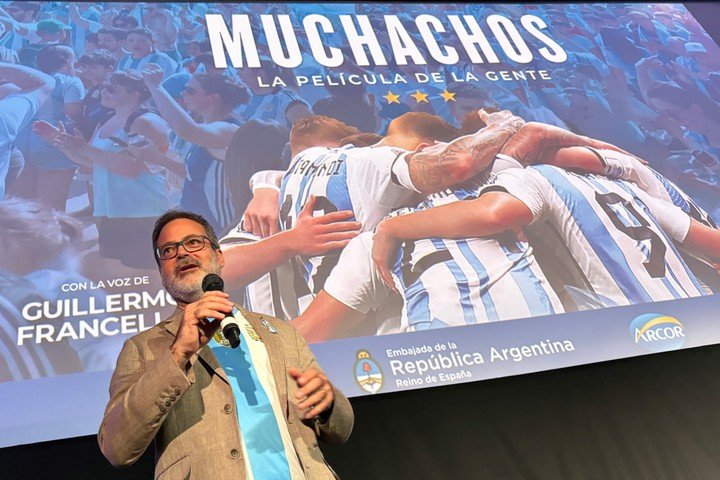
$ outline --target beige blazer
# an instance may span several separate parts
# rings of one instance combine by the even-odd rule
[[[107,459],[117,467],[133,464],[153,440],[155,445],[155,478],[159,480],[190,479],[238,480],[246,478],[234,398],[226,376],[209,347],[205,346],[190,360],[191,367],[186,376],[173,360],[169,348],[174,340],[182,317],[182,311],[177,309],[169,319],[127,340],[119,356],[109,389],[110,397],[98,435],[100,448]],[[280,401],[299,460],[307,479],[333,479],[338,477],[327,464],[318,446],[318,439],[328,443],[342,443],[350,436],[354,418],[352,408],[347,398],[336,388],[333,408],[326,423],[301,419],[293,397],[297,389],[296,383],[286,372],[290,366],[303,371],[310,367],[320,369],[315,358],[305,341],[291,325],[281,320],[241,310],[248,321],[256,330],[267,349]],[[278,333],[272,333],[263,323],[266,319]]]

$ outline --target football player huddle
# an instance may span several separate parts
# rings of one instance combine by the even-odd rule
[[[309,116],[294,124],[289,140],[293,158],[287,171],[263,171],[250,180],[255,195],[240,225],[222,240],[228,262],[228,282],[243,290],[246,307],[293,321],[311,343],[339,337],[413,331],[548,315],[564,312],[694,297],[719,292],[720,232],[709,216],[691,198],[640,159],[615,146],[550,125],[525,121],[508,111],[479,111],[470,114],[458,130],[436,116],[413,111],[393,119],[384,137],[361,132],[333,118]]]

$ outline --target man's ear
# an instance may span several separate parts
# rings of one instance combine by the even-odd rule
[[[423,142],[421,143],[419,143],[413,151],[413,152],[417,152],[421,151],[426,148],[432,145],[431,143]]]
[[[221,249],[217,249],[218,260],[221,267],[221,268],[225,266],[224,254],[223,253]]]

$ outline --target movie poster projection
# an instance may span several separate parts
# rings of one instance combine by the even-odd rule
[[[200,213],[215,227],[225,257],[224,284],[237,304],[293,323],[307,339],[332,381],[351,397],[493,378],[717,343],[720,282],[720,49],[682,4],[386,4],[97,3],[1,1],[0,6],[0,388],[0,447],[88,434],[97,431],[116,358],[126,339],[165,320],[176,307],[162,287],[150,239],[155,219],[171,207]],[[248,247],[259,245],[263,254],[248,255]]]

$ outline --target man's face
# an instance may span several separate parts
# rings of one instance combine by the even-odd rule
[[[96,41],[93,41],[89,39],[85,39],[87,40],[84,43],[84,49],[85,53],[91,53],[99,49],[99,47]]]
[[[98,45],[100,48],[109,50],[111,52],[116,52],[120,47],[120,45],[113,35],[104,33],[98,33]]]
[[[46,43],[50,44],[59,42],[62,36],[62,34],[58,32],[38,31],[36,33],[40,39],[42,43]]]
[[[91,86],[101,84],[105,81],[107,75],[113,71],[113,69],[99,64],[88,63],[86,64],[76,66],[76,72],[83,82]]]
[[[163,286],[174,300],[186,303],[191,303],[198,300],[203,293],[201,286],[203,278],[209,273],[220,274],[221,269],[224,265],[224,258],[221,250],[214,250],[207,240],[204,248],[195,252],[189,253],[182,246],[178,246],[176,257],[166,260],[160,260],[160,273]],[[161,247],[166,244],[181,241],[190,236],[207,235],[202,225],[192,220],[181,218],[171,221],[163,227],[157,241],[157,246]]]
[[[135,33],[132,33],[128,35],[126,42],[126,49],[131,52],[132,56],[135,58],[141,58],[149,55],[152,51],[152,42],[147,36]]]

